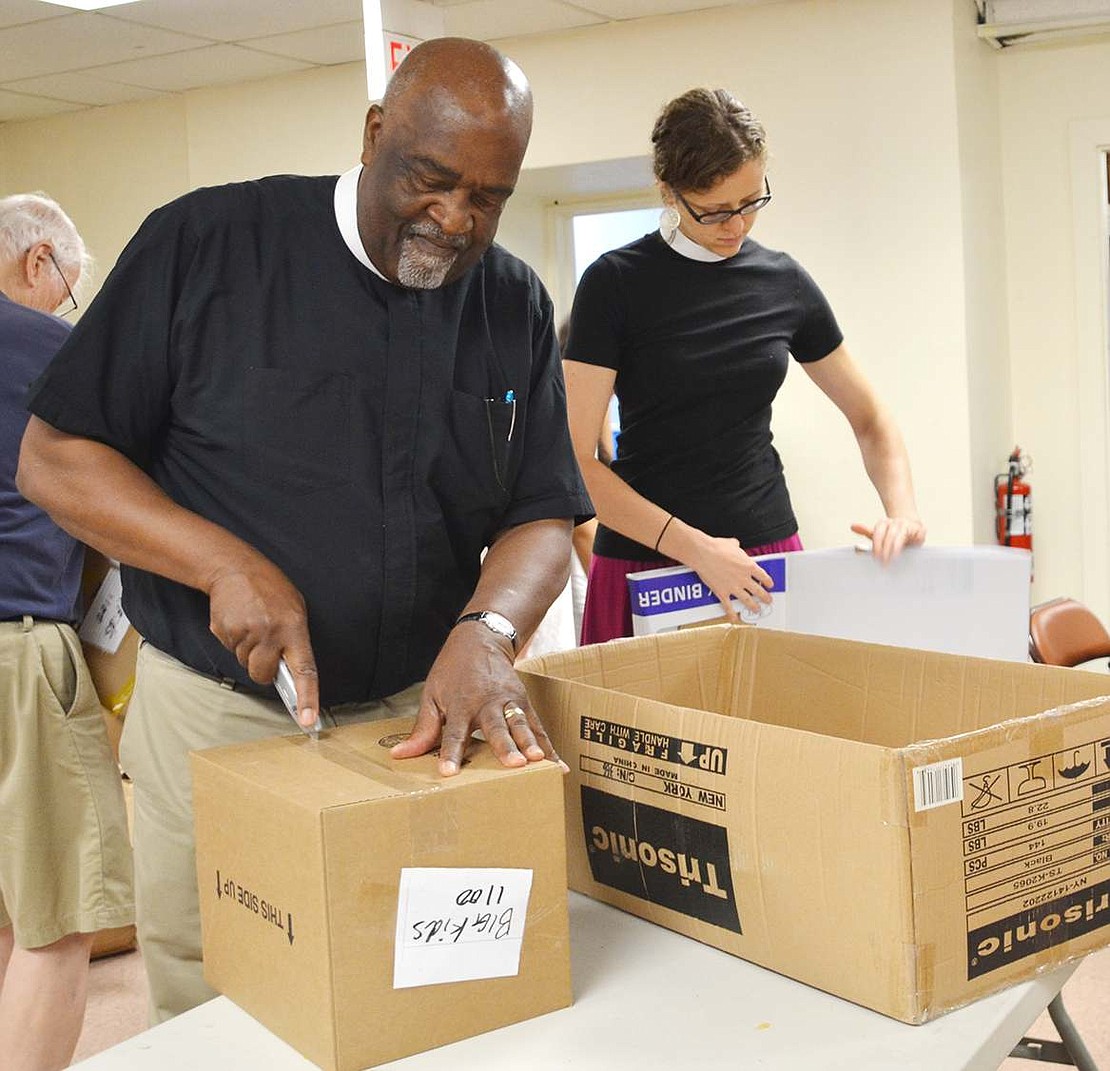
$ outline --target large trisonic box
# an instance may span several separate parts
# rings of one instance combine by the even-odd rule
[[[1110,942],[1110,680],[1102,674],[878,645],[740,626],[713,626],[586,647],[530,660],[520,668],[533,702],[571,772],[565,783],[570,887],[774,970],[906,1022],[918,1023]]]

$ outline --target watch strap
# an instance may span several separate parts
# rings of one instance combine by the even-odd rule
[[[494,611],[483,610],[466,613],[462,615],[456,620],[455,625],[471,621],[480,622],[496,634],[508,639],[515,653],[518,634],[516,629],[508,619],[501,614]]]

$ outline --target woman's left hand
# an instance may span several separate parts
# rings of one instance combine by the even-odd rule
[[[873,554],[882,564],[886,564],[898,556],[904,547],[923,544],[926,537],[926,528],[920,520],[901,517],[882,517],[872,528],[862,524],[853,524],[850,530],[871,540]]]

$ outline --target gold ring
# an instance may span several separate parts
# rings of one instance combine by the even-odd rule
[[[524,710],[518,705],[512,702],[504,704],[503,712],[506,722],[511,722],[514,717],[524,717]]]

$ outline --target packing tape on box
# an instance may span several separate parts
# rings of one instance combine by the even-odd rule
[[[301,738],[289,737],[299,745],[313,747],[323,759],[359,775],[386,785],[403,792],[411,792],[412,782],[410,777],[392,772],[389,768],[373,762],[366,758],[351,746],[329,740],[324,729],[319,740],[313,740],[305,735]]]
[[[917,952],[917,975],[919,986],[919,995],[927,996],[936,993],[936,965],[937,951],[935,943],[924,943]]]
[[[459,825],[454,806],[448,805],[449,798],[442,795],[438,782],[434,781],[429,784],[426,792],[412,796],[412,776],[397,773],[382,765],[373,762],[348,745],[334,742],[323,736],[318,742],[304,736],[302,745],[315,747],[322,758],[356,774],[397,789],[409,799],[409,837],[413,858],[427,863],[439,856],[456,851],[460,835]],[[434,822],[429,822],[422,812],[433,800],[440,809]]]
[[[1034,727],[1030,735],[1032,742],[1039,751],[1063,751],[1069,746],[1065,740],[1065,725],[1069,720],[1066,716],[1083,710],[1093,710],[1103,714],[1107,709],[1107,696],[1102,696],[1059,705],[1036,716],[1033,723]]]

